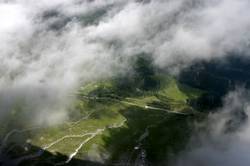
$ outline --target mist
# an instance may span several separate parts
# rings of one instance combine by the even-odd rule
[[[249,148],[249,133],[250,129],[249,120],[249,96],[249,91],[241,88],[229,93],[224,100],[224,104],[222,108],[218,109],[216,113],[211,113],[205,122],[200,123],[196,125],[197,129],[189,143],[186,150],[184,151],[178,156],[173,165],[179,166],[183,165],[192,166],[206,166],[210,165],[217,166],[221,165],[234,166],[236,165],[245,166],[249,165],[250,161],[248,155],[250,151]]]
[[[187,66],[198,60],[209,60],[213,58],[227,56],[231,51],[245,56],[249,56],[250,24],[250,2],[246,0],[192,0],[188,1],[182,0],[135,1],[131,0],[57,0],[53,1],[43,0],[38,3],[34,0],[2,0],[0,4],[0,18],[1,22],[0,29],[0,59],[1,63],[0,70],[0,115],[1,119],[14,112],[22,110],[29,110],[24,119],[37,125],[46,124],[58,124],[68,119],[67,107],[74,99],[72,94],[81,86],[90,81],[112,77],[131,70],[129,59],[141,53],[151,55],[155,65],[161,68],[170,68],[172,73],[176,74]]]

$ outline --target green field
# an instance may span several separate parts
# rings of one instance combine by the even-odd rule
[[[130,163],[138,162],[138,158],[143,151],[147,152],[146,159],[152,162],[159,162],[176,153],[183,148],[190,132],[190,127],[188,121],[192,120],[194,114],[194,110],[187,102],[188,99],[194,99],[200,96],[203,92],[184,85],[179,84],[174,78],[169,76],[159,75],[161,85],[152,90],[144,90],[140,89],[136,86],[129,91],[118,87],[115,80],[105,80],[97,82],[92,82],[82,87],[74,94],[78,97],[69,110],[70,120],[60,125],[44,128],[37,128],[20,132],[15,132],[9,135],[7,144],[15,144],[14,140],[21,137],[19,144],[25,145],[19,149],[25,149],[18,152],[19,154],[26,155],[37,152],[27,145],[30,145],[41,148],[45,152],[38,156],[36,162],[40,162],[39,158],[48,163],[53,161],[58,164],[70,164],[73,159],[82,159],[91,160],[108,164],[121,163],[125,162]],[[14,154],[17,153],[17,148],[7,149],[4,149]],[[61,154],[66,156],[59,160],[54,159],[57,154]],[[46,157],[45,151],[52,154],[52,157]]]

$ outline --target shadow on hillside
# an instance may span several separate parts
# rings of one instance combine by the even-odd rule
[[[182,116],[154,110],[147,110],[136,107],[131,107],[120,111],[127,120],[126,123],[126,127],[119,128],[115,129],[111,129],[109,135],[104,137],[105,144],[106,148],[110,151],[112,157],[110,162],[122,165],[128,165],[126,166],[135,165],[165,165],[166,161],[170,158],[177,154],[179,151],[184,149],[187,142],[191,133],[192,127],[192,122],[195,116]]]
[[[53,154],[53,153],[46,151],[43,152],[41,156],[37,157],[29,158],[31,159],[24,160],[20,162],[16,162],[18,161],[17,159],[21,157],[26,156],[30,154],[34,154],[42,151],[41,148],[30,144],[26,144],[28,145],[25,147],[29,147],[29,151],[33,151],[25,155],[20,155],[20,154],[22,150],[26,151],[22,148],[15,148],[15,152],[14,150],[10,151],[6,154],[2,155],[0,155],[0,166],[17,166],[15,165],[22,166],[54,166],[58,163],[62,163],[66,161],[68,158],[68,156],[58,153]],[[96,162],[92,161],[84,160],[73,158],[70,162],[66,164],[62,164],[62,165],[67,166],[103,166],[103,164]]]
[[[233,90],[239,87],[243,87],[249,89],[250,87],[250,58],[245,56],[240,56],[231,54],[233,55],[223,58],[216,58],[210,61],[199,61],[190,66],[184,70],[182,70],[180,74],[178,79],[180,82],[195,88],[197,88],[205,91],[206,93],[201,96],[197,101],[191,101],[191,104],[198,109],[203,110],[212,110],[222,105],[222,99],[228,92]]]

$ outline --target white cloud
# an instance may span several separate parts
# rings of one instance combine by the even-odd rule
[[[240,51],[249,54],[249,38],[250,14],[248,9],[250,4],[247,0],[234,1],[230,0],[208,0],[204,1],[194,0],[189,1],[181,0],[175,0],[142,2],[130,0],[97,0],[93,1],[61,0],[52,1],[48,0],[37,1],[33,0],[13,0],[0,2],[0,18],[1,22],[0,29],[0,59],[1,63],[0,70],[0,89],[6,89],[13,93],[18,89],[23,89],[18,95],[23,96],[29,96],[28,91],[41,92],[36,89],[42,87],[44,94],[54,89],[55,94],[49,93],[51,98],[55,98],[55,103],[52,107],[55,112],[54,108],[68,100],[67,94],[75,90],[83,83],[87,81],[114,75],[130,67],[127,61],[130,57],[142,52],[151,54],[156,64],[161,67],[174,66],[178,69],[198,59],[210,59],[214,57],[226,55],[229,51]],[[32,106],[39,111],[48,101],[42,98],[40,107]],[[0,96],[15,101],[15,97],[6,96],[7,92],[0,94]],[[50,110],[46,106],[45,110]]]
[[[222,165],[233,166],[237,165],[244,166],[249,166],[250,160],[248,155],[250,152],[249,146],[250,144],[250,125],[248,117],[249,117],[250,113],[249,92],[244,89],[237,89],[237,90],[228,94],[225,99],[223,107],[215,113],[211,114],[208,118],[207,123],[197,125],[197,132],[194,133],[194,136],[191,140],[188,146],[187,150],[180,154],[173,165],[180,166],[184,165],[191,166],[218,166]]]

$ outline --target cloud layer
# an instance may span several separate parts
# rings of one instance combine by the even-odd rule
[[[197,131],[192,139],[189,144],[189,148],[178,157],[173,165],[178,166],[186,165],[189,166],[218,166],[222,165],[231,166],[239,165],[242,166],[248,166],[250,162],[248,155],[250,152],[249,146],[250,144],[250,126],[248,118],[250,113],[249,93],[244,89],[240,89],[229,93],[225,99],[223,107],[215,113],[211,114],[208,118],[207,122],[197,125]]]
[[[56,121],[67,118],[65,103],[70,102],[69,94],[73,92],[83,83],[91,80],[109,77],[131,69],[128,61],[131,57],[143,52],[152,55],[155,64],[162,68],[174,66],[173,71],[180,70],[194,61],[201,59],[209,60],[214,57],[224,56],[231,52],[237,52],[245,55],[249,55],[250,25],[250,2],[246,0],[168,0],[148,1],[118,0],[42,0],[38,3],[34,0],[6,0],[0,2],[0,18],[1,22],[0,29],[0,59],[1,63],[0,70],[0,91],[1,115],[10,114],[21,101],[27,110],[31,110],[36,123],[52,122],[48,115],[55,115]]]

